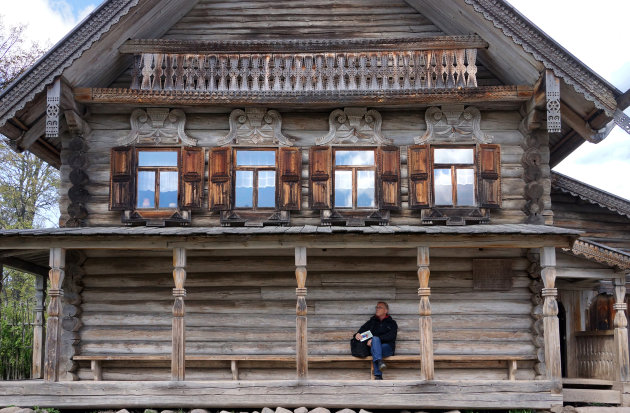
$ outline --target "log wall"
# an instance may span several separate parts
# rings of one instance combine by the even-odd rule
[[[293,250],[188,251],[186,290],[186,354],[227,355],[246,354],[295,355],[295,282]],[[434,345],[436,355],[492,354],[533,356],[530,280],[525,272],[529,263],[521,250],[435,249],[431,250],[431,275]],[[397,354],[419,354],[417,275],[415,250],[308,249],[307,288],[309,355],[348,355],[351,335],[373,314],[376,301],[386,300],[399,327]],[[88,251],[84,269],[79,354],[169,354],[171,350],[172,264],[170,251]],[[473,289],[472,258],[513,258],[513,288],[508,291],[478,291]],[[505,379],[508,372],[504,363],[489,362],[472,365],[436,362],[436,379]],[[131,363],[109,363],[104,364],[104,380],[169,379],[169,364],[158,363],[140,368]],[[310,364],[308,377],[324,379],[364,379],[369,377],[369,363]],[[295,379],[295,364],[239,362],[239,371],[241,379]],[[187,363],[186,380],[232,379],[229,362]],[[420,378],[419,363],[396,364],[384,374],[391,379]],[[518,379],[534,379],[533,362],[519,362]],[[81,380],[91,380],[90,364],[82,362],[78,374]]]
[[[85,138],[88,149],[88,164],[85,169],[89,177],[89,182],[85,187],[89,194],[87,205],[88,214],[85,224],[89,226],[117,226],[121,224],[120,212],[108,211],[110,162],[110,149],[118,144],[118,139],[127,136],[130,130],[129,118],[132,109],[118,109],[111,107],[92,107],[87,120],[93,131]],[[497,224],[526,222],[527,216],[523,211],[526,203],[522,161],[523,153],[523,136],[518,130],[521,117],[517,111],[482,111],[481,129],[494,137],[493,143],[501,144],[501,178],[502,208],[491,212],[491,222]],[[320,213],[310,209],[308,203],[308,147],[313,146],[316,139],[327,135],[330,110],[325,111],[291,112],[281,111],[283,133],[294,138],[297,146],[302,147],[302,210],[291,212],[291,221],[293,225],[320,224]],[[383,136],[394,140],[394,144],[401,147],[402,211],[392,211],[391,224],[410,224],[415,225],[420,223],[420,212],[408,210],[407,199],[408,184],[406,147],[414,143],[414,138],[423,134],[426,129],[424,111],[402,110],[381,110]],[[188,135],[198,140],[198,145],[206,148],[206,164],[208,159],[207,148],[216,146],[218,140],[229,133],[228,116],[231,109],[218,109],[216,114],[200,108],[184,108],[187,116],[186,131]],[[69,141],[66,137],[62,157],[60,199],[61,219],[62,223],[68,219],[67,210],[69,204],[68,191],[70,187],[68,159],[71,153],[68,148]],[[207,166],[202,209],[193,211],[192,226],[208,226],[219,225],[218,213],[208,211],[207,180]],[[542,172],[544,179],[549,183],[548,150],[544,148]],[[551,216],[548,183],[543,198],[546,216]]]

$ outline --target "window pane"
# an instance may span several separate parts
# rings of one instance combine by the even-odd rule
[[[263,170],[258,172],[258,207],[265,208],[274,208],[276,203],[275,202],[275,171],[267,171]]]
[[[240,150],[236,152],[236,162],[237,166],[275,166],[275,151],[251,151]]]
[[[473,149],[437,149],[437,147],[434,151],[434,164],[473,164]]]
[[[457,193],[457,205],[475,205],[474,198],[474,171],[471,169],[456,169]]]
[[[138,158],[139,166],[177,166],[178,153],[173,151],[140,151],[138,154]]]
[[[138,185],[137,208],[155,208],[155,171],[139,171],[138,174]]]
[[[435,169],[434,172],[435,203],[437,205],[453,205],[452,194],[452,190],[451,173],[450,169]]]
[[[339,150],[335,152],[335,165],[356,166],[365,166],[374,165],[374,151],[361,151],[355,150],[351,151],[345,150]]]
[[[352,207],[352,171],[335,171],[335,207]]]
[[[363,171],[359,170],[357,173],[357,207],[375,207],[375,182],[374,171]]]
[[[177,206],[178,177],[178,173],[173,171],[160,171],[160,189],[159,208],[176,208]]]
[[[235,206],[239,208],[253,207],[253,171],[236,171],[235,198]]]

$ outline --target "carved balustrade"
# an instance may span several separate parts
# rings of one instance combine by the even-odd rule
[[[440,89],[477,87],[476,48],[424,50],[320,53],[279,53],[197,54],[144,52],[134,55],[131,89],[158,91],[236,92],[252,94],[303,92],[322,93],[340,91],[379,91]]]
[[[578,369],[578,377],[608,380],[615,380],[615,363],[614,334],[611,329],[610,331],[589,331],[576,333]]]

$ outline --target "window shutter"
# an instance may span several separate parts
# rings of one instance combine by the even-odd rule
[[[182,148],[182,166],[180,178],[180,185],[181,207],[186,208],[201,208],[203,189],[203,181],[205,161],[203,148],[191,147]]]
[[[301,167],[302,161],[301,156],[301,152],[299,148],[279,148],[279,159],[278,166],[279,182],[280,186],[278,192],[278,208],[281,210],[299,210],[301,202]]]
[[[479,198],[481,207],[490,208],[496,208],[500,207],[501,201],[500,166],[500,145],[481,144],[479,148],[479,184]]]
[[[232,148],[228,147],[222,147],[220,148],[214,148],[210,150],[209,163],[209,208],[213,211],[227,210],[231,209],[231,184],[232,180],[231,171]]]
[[[412,209],[419,209],[429,206],[429,186],[431,170],[430,166],[429,145],[414,145],[408,147],[408,161],[409,189],[409,207]]]
[[[109,210],[130,210],[134,208],[135,192],[135,160],[133,147],[117,147],[111,149],[111,161],[110,165],[111,169],[110,182],[110,199]]]
[[[378,153],[378,175],[379,189],[379,208],[384,209],[394,210],[400,208],[400,151],[398,147],[390,146],[379,148]]]
[[[315,210],[320,209],[331,209],[331,175],[332,151],[330,147],[326,146],[311,147],[309,156],[310,176],[310,207]]]

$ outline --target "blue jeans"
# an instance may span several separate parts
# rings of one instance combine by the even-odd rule
[[[381,376],[382,374],[378,366],[378,362],[382,360],[385,356],[386,357],[393,355],[393,350],[390,344],[386,343],[382,343],[379,337],[374,336],[372,339],[371,350],[371,354],[373,359],[374,371],[374,376]]]

